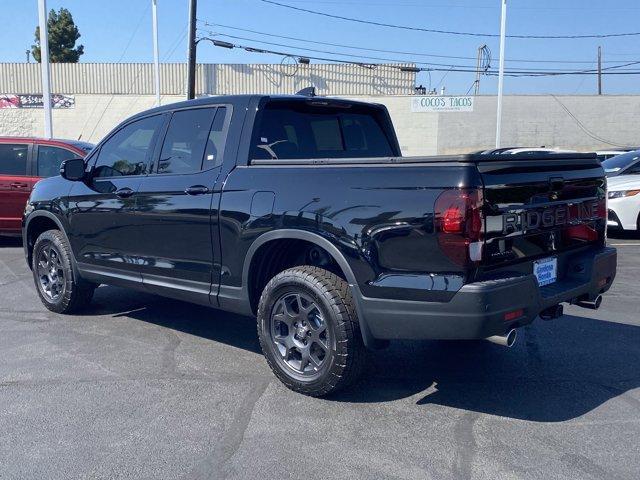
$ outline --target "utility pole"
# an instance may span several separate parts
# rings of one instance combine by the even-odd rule
[[[152,13],[153,35],[154,64],[154,79],[156,99],[156,106],[160,106],[160,73],[159,56],[158,33],[157,6],[157,0],[152,0]]]
[[[48,18],[46,4],[46,0],[38,0],[40,44],[41,58],[41,76],[43,100],[44,112],[44,134],[45,138],[52,138],[52,124],[51,101],[50,76],[48,33],[47,22]]]
[[[29,63],[30,63],[30,54],[31,54],[30,50],[27,49],[26,52],[26,62]]]
[[[191,99],[195,98],[196,74],[196,26],[197,0],[189,0],[189,12],[188,35],[188,60],[187,99]]]
[[[598,48],[598,66],[597,71],[598,69],[597,77],[598,91],[598,95],[602,95],[602,49],[600,45]]]
[[[496,137],[496,148],[500,148],[501,143],[502,108],[504,76],[505,50],[506,28],[507,4],[507,0],[501,0],[502,5],[501,16],[500,50],[499,73],[498,89],[497,108]]]
[[[475,88],[474,91],[474,96],[477,96],[479,93],[480,81],[482,66],[482,58],[484,51],[487,47],[486,43],[478,48],[477,60],[476,73],[476,79],[474,83]]]

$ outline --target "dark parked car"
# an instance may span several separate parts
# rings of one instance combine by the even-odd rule
[[[34,184],[42,178],[58,175],[62,161],[72,158],[83,157],[94,147],[88,143],[69,140],[52,140],[36,138],[10,137],[0,137],[0,235],[20,235],[22,218],[25,206]]]
[[[350,384],[362,371],[366,347],[376,349],[395,339],[486,339],[511,346],[516,329],[530,323],[539,315],[547,320],[562,315],[562,301],[597,308],[616,275],[616,250],[605,246],[606,188],[603,170],[593,155],[481,155],[403,158],[386,107],[352,101],[302,96],[255,96],[218,97],[173,104],[141,113],[123,122],[84,160],[67,160],[60,176],[37,183],[24,217],[24,247],[40,299],[49,310],[66,314],[87,304],[98,284],[120,285],[257,317],[258,336],[266,358],[274,373],[290,388],[311,395],[324,395]]]

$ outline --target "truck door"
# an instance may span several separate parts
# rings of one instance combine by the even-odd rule
[[[108,276],[112,281],[140,283],[138,251],[140,247],[139,228],[135,215],[136,195],[142,180],[148,172],[155,144],[165,119],[163,115],[157,114],[132,121],[113,133],[88,160],[92,168],[90,178],[83,182],[73,182],[69,196],[69,237],[76,257],[82,268],[100,276]]]
[[[225,140],[230,114],[230,106],[209,106],[174,111],[167,125],[152,173],[143,179],[137,197],[137,214],[139,223],[140,263],[143,282],[149,291],[164,295],[204,304],[208,304],[213,287],[217,293],[220,271],[220,252],[217,228],[217,207],[220,195],[220,186],[216,183],[221,170]]]

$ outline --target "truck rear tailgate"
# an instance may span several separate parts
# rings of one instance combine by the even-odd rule
[[[476,164],[483,181],[485,232],[485,244],[482,259],[482,269],[488,270],[556,255],[590,245],[604,245],[606,222],[606,182],[603,170],[594,156],[589,154],[579,155],[554,154],[537,157],[510,155],[497,155],[477,160]]]

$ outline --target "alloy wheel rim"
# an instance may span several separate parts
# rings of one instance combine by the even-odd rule
[[[48,299],[52,301],[56,301],[63,295],[66,283],[65,278],[65,274],[60,253],[56,247],[51,244],[47,244],[41,249],[38,256],[37,269],[37,273],[41,290]]]
[[[311,297],[303,293],[286,293],[275,302],[270,319],[270,333],[272,350],[279,362],[299,375],[315,377],[322,369],[328,361],[330,340],[327,324],[321,310]]]

